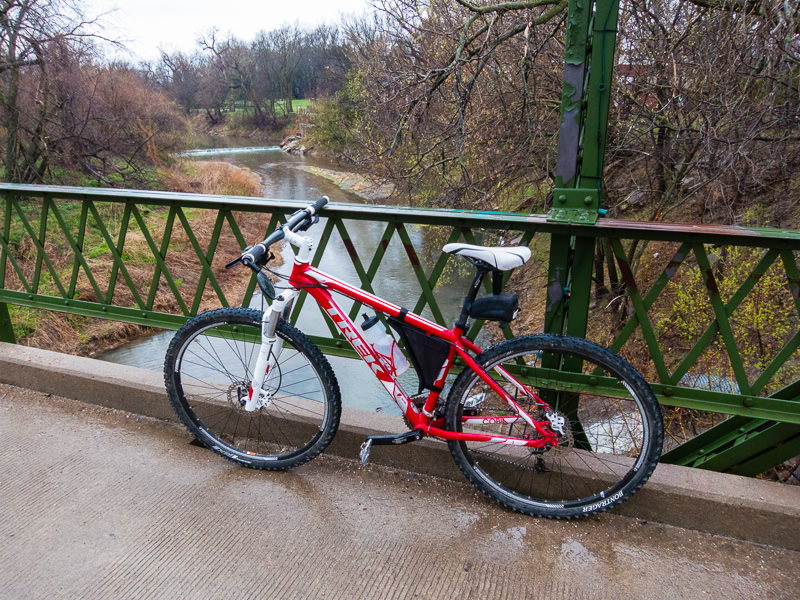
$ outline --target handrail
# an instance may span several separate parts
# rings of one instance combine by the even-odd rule
[[[683,241],[701,236],[705,243],[722,243],[736,239],[742,245],[764,242],[776,243],[791,249],[800,249],[800,231],[762,227],[654,222],[603,218],[591,225],[554,221],[545,214],[532,214],[496,211],[455,209],[364,204],[329,203],[325,209],[326,213],[333,212],[346,219],[375,220],[374,215],[390,212],[401,220],[418,224],[449,224],[456,223],[474,227],[484,227],[488,224],[496,225],[500,229],[524,230],[532,228],[548,233],[569,233],[597,237],[613,237],[623,239],[645,239],[669,241]],[[185,207],[211,208],[221,205],[258,212],[272,212],[273,208],[292,210],[306,206],[311,199],[283,199],[202,194],[178,192],[5,183],[0,181],[0,195],[7,196],[12,192],[28,196],[49,196],[67,200],[95,199],[113,202],[127,202],[134,199],[143,204],[167,206],[177,203]]]

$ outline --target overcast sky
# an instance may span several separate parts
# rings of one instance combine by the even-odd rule
[[[232,0],[226,1],[191,0],[84,0],[81,4],[87,18],[105,13],[100,31],[105,36],[124,42],[130,53],[119,56],[133,61],[158,59],[160,48],[168,52],[177,51],[192,52],[197,48],[196,40],[215,26],[223,35],[231,33],[239,39],[251,40],[259,30],[269,31],[283,25],[297,23],[302,27],[312,27],[324,23],[336,24],[342,15],[362,14],[369,9],[370,0]]]

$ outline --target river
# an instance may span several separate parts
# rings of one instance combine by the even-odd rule
[[[324,195],[329,196],[332,202],[365,203],[361,197],[340,188],[331,181],[306,171],[305,167],[337,168],[322,160],[314,158],[301,158],[285,154],[277,147],[240,147],[190,151],[186,154],[197,160],[217,160],[248,168],[259,174],[264,185],[264,196],[270,198],[315,200]],[[362,361],[333,357],[328,357],[339,380],[344,405],[392,414],[401,413]],[[413,307],[419,296],[419,286],[400,240],[395,236],[389,245],[373,285],[376,294],[402,306]],[[103,360],[160,371],[163,366],[164,353],[174,332],[164,332],[150,337],[136,340],[98,357]],[[347,229],[364,264],[368,264],[385,230],[385,223],[365,221],[347,221]],[[358,284],[359,279],[339,236],[334,232],[320,264],[321,269],[353,284]],[[451,279],[436,286],[437,301],[448,323],[452,323],[458,314],[463,296],[469,284],[465,279]],[[319,308],[312,302],[306,302],[297,325],[308,334],[330,335]],[[427,244],[422,229],[409,227],[409,234],[426,271],[430,273],[432,257],[438,256],[439,248],[429,248],[432,252],[423,252]],[[407,392],[416,393],[416,379],[411,368],[403,377]],[[290,270],[293,254],[286,244],[282,250],[284,259],[283,272]],[[306,233],[317,240],[324,229],[324,217],[318,224]],[[341,307],[348,311],[352,305],[342,298]],[[255,297],[252,306],[261,308],[261,297]],[[427,308],[422,315],[431,318]]]

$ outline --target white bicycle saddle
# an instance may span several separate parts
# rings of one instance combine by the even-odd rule
[[[443,246],[443,251],[449,253],[468,257],[484,261],[498,270],[505,271],[518,267],[525,263],[531,256],[531,250],[527,247],[522,246],[506,247],[491,247],[481,246],[463,243],[450,243]]]

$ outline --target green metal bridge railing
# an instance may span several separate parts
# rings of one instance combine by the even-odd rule
[[[662,405],[729,415],[716,419],[721,423],[666,453],[665,461],[754,475],[800,453],[800,232],[729,227],[656,224],[600,219],[594,224],[563,223],[548,216],[340,204],[328,205],[314,264],[337,244],[345,250],[364,289],[374,289],[387,248],[399,243],[418,284],[413,312],[425,311],[437,322],[449,326],[437,301],[436,285],[448,274],[450,255],[436,253],[427,265],[413,239],[420,232],[442,244],[462,240],[474,244],[503,237],[534,246],[542,255],[555,240],[609,248],[626,293],[611,304],[625,303],[624,318],[609,322],[609,309],[591,306],[590,286],[551,273],[560,257],[551,257],[548,275],[531,280],[546,291],[546,303],[538,308],[543,322],[553,321],[552,314],[569,315],[564,330],[576,321],[587,328],[587,336],[622,353],[647,375]],[[225,290],[223,265],[231,258],[230,251],[262,237],[305,201],[294,201],[96,189],[0,184],[0,340],[15,341],[8,306],[24,306],[174,329],[207,305],[249,304],[255,289],[254,279],[233,287],[235,298]],[[742,333],[736,330],[741,311],[753,312],[752,297],[775,299],[782,310],[757,335],[770,340],[756,362],[742,346]],[[675,295],[688,296],[706,317],[691,334],[678,340],[671,326],[676,320]],[[385,223],[383,236],[376,248],[359,248],[349,235],[354,220]],[[326,353],[349,356],[347,343],[331,327],[331,335],[314,338]],[[720,265],[726,253],[746,268],[733,275]],[[197,277],[191,282],[176,275],[175,261],[182,261]],[[643,268],[640,251],[644,242],[656,257]],[[728,377],[720,376],[718,368],[708,371],[711,351]],[[243,231],[260,222],[257,235],[247,240]],[[201,216],[207,228],[202,234],[195,231]],[[298,302],[291,319],[296,319],[303,304]],[[729,389],[721,389],[716,380],[726,381]],[[779,330],[779,336],[770,335],[769,327]]]

